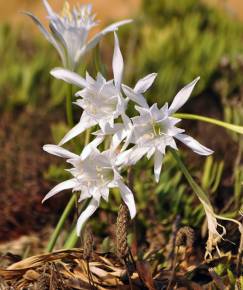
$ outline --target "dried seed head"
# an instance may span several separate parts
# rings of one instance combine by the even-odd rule
[[[83,248],[83,256],[84,260],[89,260],[91,257],[93,250],[93,245],[94,243],[93,238],[93,234],[91,229],[88,225],[87,227],[86,225],[84,233]]]
[[[121,258],[123,259],[126,258],[129,252],[129,249],[127,241],[128,229],[129,216],[129,212],[127,206],[123,203],[122,203],[119,209],[116,226],[116,245],[117,255]]]
[[[189,226],[185,226],[185,227],[180,228],[178,232],[177,231],[176,240],[176,245],[177,247],[181,246],[192,247],[194,243],[195,239],[195,234],[194,230],[190,227]]]

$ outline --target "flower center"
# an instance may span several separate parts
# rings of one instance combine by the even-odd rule
[[[160,136],[166,133],[164,133],[164,128],[162,124],[160,123],[154,122],[153,120],[152,125],[152,127],[154,136]]]
[[[91,6],[89,5],[84,5],[80,7],[75,7],[71,10],[70,4],[68,2],[66,0],[63,6],[62,13],[61,12],[62,17],[66,20],[69,25],[73,25],[76,27],[84,26],[89,29],[92,27],[96,25],[95,17],[96,16],[91,14],[92,10]]]
[[[105,168],[98,166],[96,166],[96,171],[99,183],[100,181],[102,186],[103,185],[104,185],[110,182],[113,178],[113,170],[109,168]]]

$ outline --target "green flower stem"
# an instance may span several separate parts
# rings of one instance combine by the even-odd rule
[[[79,237],[78,235],[77,237],[77,232],[76,225],[70,234],[69,234],[68,238],[65,243],[64,245],[64,249],[70,249],[74,247],[75,247],[76,243],[77,244]]]
[[[68,126],[71,128],[73,127],[73,119],[72,102],[72,85],[68,85],[67,88],[68,88],[67,92],[66,101],[66,114]]]
[[[209,123],[220,126],[235,132],[241,134],[243,134],[243,126],[236,125],[232,124],[222,121],[212,118],[199,115],[182,113],[177,113],[172,115],[177,118],[184,119],[197,120]]]
[[[52,235],[47,247],[47,252],[51,252],[53,249],[60,234],[64,224],[66,220],[73,208],[75,204],[76,200],[76,195],[74,194],[72,194],[72,196],[69,201],[59,220],[59,221]]]

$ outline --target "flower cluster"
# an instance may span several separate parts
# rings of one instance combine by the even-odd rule
[[[154,169],[155,181],[159,181],[163,158],[166,152],[166,148],[170,147],[177,150],[176,139],[185,144],[196,153],[202,155],[208,155],[213,152],[183,132],[186,130],[176,127],[180,120],[172,115],[186,103],[199,77],[178,92],[170,106],[166,103],[161,109],[155,104],[149,106],[143,94],[150,88],[156,77],[155,72],[138,81],[134,88],[130,88],[122,83],[124,67],[124,63],[116,33],[114,33],[114,51],[112,64],[113,72],[113,79],[107,81],[99,72],[96,78],[92,78],[87,72],[85,78],[65,68],[55,68],[50,72],[54,77],[81,88],[76,94],[76,105],[82,108],[82,112],[80,120],[64,137],[58,145],[44,145],[44,150],[52,154],[65,158],[72,167],[69,171],[73,177],[56,186],[46,195],[45,200],[65,189],[70,189],[74,192],[81,192],[79,201],[91,198],[89,205],[81,214],[78,220],[77,231],[79,235],[84,222],[98,209],[101,198],[108,202],[109,188],[116,188],[120,190],[122,198],[129,208],[131,219],[136,215],[136,209],[133,194],[125,184],[121,175],[121,171],[128,166],[134,165],[146,155],[147,159],[154,156]],[[63,145],[86,130],[98,125],[100,129],[93,133],[94,138],[82,151],[79,156],[61,147]],[[133,103],[138,115],[130,118],[127,114],[127,105],[129,101]],[[110,139],[110,149],[100,152],[98,147],[108,135]]]

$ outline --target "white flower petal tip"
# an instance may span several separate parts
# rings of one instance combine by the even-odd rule
[[[63,138],[58,145],[61,146],[77,136],[82,133],[87,129],[91,127],[97,123],[93,120],[84,112],[78,124],[75,125]]]
[[[136,215],[136,207],[133,193],[132,192],[121,180],[117,181],[119,187],[121,192],[122,198],[124,202],[127,206],[128,207],[131,219],[133,219]]]
[[[42,201],[43,204],[47,199],[48,199],[52,197],[58,193],[64,190],[70,189],[74,188],[77,184],[77,183],[76,179],[70,179],[68,180],[67,180],[57,185],[50,191],[49,191]]]
[[[57,79],[60,79],[70,84],[72,84],[81,88],[84,88],[87,84],[86,80],[84,79],[76,73],[73,72],[66,69],[60,68],[55,68],[50,71],[50,74]]]
[[[44,151],[49,153],[50,154],[61,157],[67,159],[72,158],[76,158],[79,156],[59,146],[50,144],[46,144],[48,145],[44,145],[43,148]]]
[[[206,147],[201,144],[196,140],[190,136],[189,136],[185,134],[177,134],[175,137],[191,149],[192,149],[192,151],[200,155],[204,155],[206,156],[210,155],[214,153],[214,151]]]
[[[154,170],[155,180],[158,184],[160,177],[161,170],[162,168],[163,158],[163,154],[157,150],[156,152],[155,150],[154,161]]]
[[[54,14],[55,15],[50,5],[47,0],[42,0],[43,3],[47,12],[51,18]]]
[[[172,102],[172,103],[169,108],[169,110],[170,114],[174,113],[179,109],[186,103],[190,96],[197,82],[199,81],[200,77],[197,77],[197,78],[180,90],[177,94]]]
[[[77,224],[77,236],[80,236],[81,231],[83,227],[83,226],[88,219],[92,216],[97,209],[99,205],[99,202],[93,198],[90,202],[86,209],[83,211],[78,219]]]
[[[124,93],[128,98],[129,99],[134,102],[140,106],[145,108],[149,108],[149,107],[145,98],[141,93],[137,93],[131,88],[125,85],[122,85],[122,90],[123,88]]]
[[[119,89],[122,81],[124,67],[124,63],[122,55],[119,44],[119,41],[116,32],[114,32],[114,44],[115,42],[114,48],[114,52],[112,64],[114,77],[115,86]]]
[[[157,73],[152,73],[139,80],[135,86],[134,91],[136,93],[140,93],[140,94],[144,93],[151,87],[155,80],[157,76]]]

